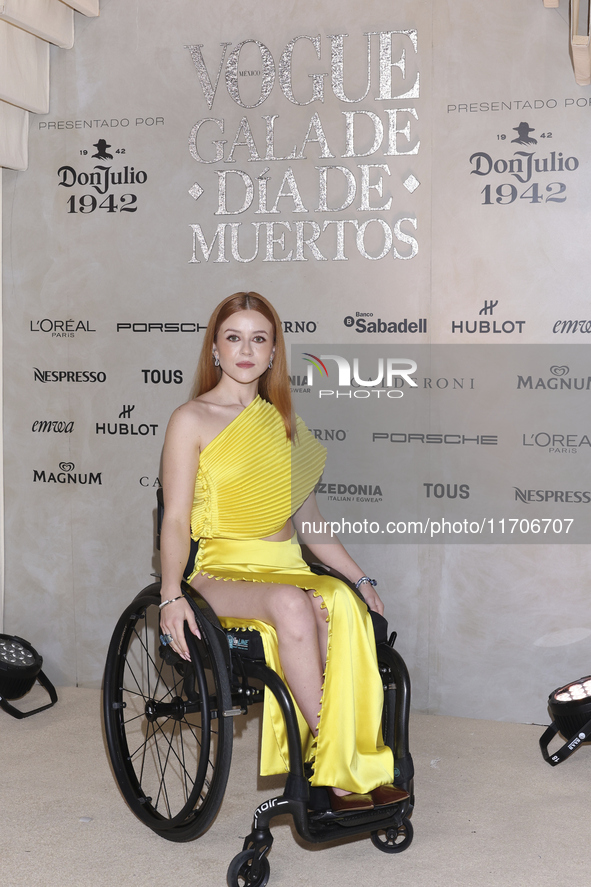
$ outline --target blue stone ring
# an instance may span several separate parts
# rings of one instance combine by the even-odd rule
[[[168,634],[161,634],[160,636],[160,640],[163,645],[168,645],[172,643],[173,639],[172,635]]]

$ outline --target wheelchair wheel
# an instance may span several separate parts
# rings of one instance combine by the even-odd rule
[[[227,874],[227,883],[228,887],[264,887],[268,882],[270,874],[270,866],[266,856],[262,857],[259,863],[259,870],[258,875],[254,878],[253,871],[253,865],[255,850],[249,849],[236,855],[229,866]]]
[[[413,828],[409,819],[404,818],[399,826],[395,826],[380,830],[371,833],[371,840],[375,847],[384,852],[389,853],[398,853],[404,851],[411,844],[413,837]]]
[[[217,631],[199,612],[196,616],[201,633],[201,640],[186,632],[192,662],[183,660],[169,648],[160,646],[159,606],[159,583],[147,588],[127,607],[116,626],[109,648],[105,672],[103,707],[108,748],[115,776],[126,801],[141,821],[168,840],[185,841],[198,837],[210,826],[221,804],[230,768],[233,724],[231,718],[224,718],[221,713],[232,708],[227,668]]]

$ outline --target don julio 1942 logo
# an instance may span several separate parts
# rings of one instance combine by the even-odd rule
[[[470,156],[471,174],[480,177],[499,175],[506,176],[508,181],[498,185],[486,184],[481,193],[484,197],[482,205],[512,205],[518,198],[530,205],[557,203],[564,203],[567,198],[566,193],[567,187],[565,179],[579,168],[579,159],[574,156],[565,157],[562,151],[553,150],[540,155],[534,146],[538,145],[538,138],[546,140],[546,146],[555,134],[550,131],[539,132],[526,121],[522,121],[512,129],[517,135],[510,141],[517,146],[514,150],[512,156],[496,157],[485,151],[477,151]],[[498,142],[506,141],[507,135],[503,133],[497,135]]]
[[[136,186],[145,184],[149,175],[143,170],[136,170],[134,166],[125,164],[122,169],[116,170],[112,164],[106,165],[100,161],[114,160],[114,156],[110,151],[113,147],[104,139],[99,139],[93,146],[97,151],[90,156],[97,161],[90,171],[78,169],[70,165],[61,166],[57,172],[59,178],[58,187],[72,189],[76,187],[88,189],[88,193],[73,193],[67,200],[67,213],[72,214],[90,214],[97,210],[103,210],[109,213],[135,213],[137,209],[137,195],[135,191]],[[125,155],[126,148],[115,148],[115,155]],[[83,149],[79,152],[84,156],[88,154],[88,149]]]

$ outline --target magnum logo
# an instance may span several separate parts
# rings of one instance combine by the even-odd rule
[[[102,485],[102,472],[92,473],[94,472],[86,473],[75,472],[75,464],[71,462],[60,462],[58,466],[58,472],[33,469],[33,483],[49,483],[67,485]]]

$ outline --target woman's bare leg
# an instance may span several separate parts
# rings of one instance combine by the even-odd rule
[[[323,602],[321,596],[313,597],[313,590],[305,591],[295,586],[237,581],[217,580],[197,575],[191,583],[210,604],[218,617],[229,617],[260,620],[273,626],[277,634],[280,659],[287,683],[313,735],[318,735],[318,718],[326,660],[328,636],[327,610],[321,606]],[[346,790],[334,786],[333,791],[340,796],[351,794]]]
[[[218,617],[229,617],[260,620],[273,626],[277,633],[280,659],[287,683],[312,733],[316,736],[326,654],[326,641],[322,650],[319,643],[320,622],[326,619],[326,610],[320,610],[320,599],[295,586],[252,582],[215,580],[204,576],[196,576],[192,583],[212,607]]]

